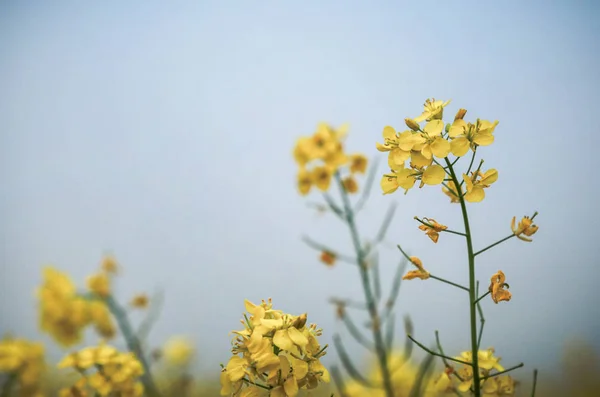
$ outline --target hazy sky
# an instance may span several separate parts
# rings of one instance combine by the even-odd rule
[[[453,99],[446,114],[449,121],[460,106],[468,109],[467,119],[499,120],[495,144],[482,150],[487,167],[499,169],[499,180],[488,190],[485,202],[469,205],[476,246],[480,248],[510,233],[510,220],[539,210],[539,231],[531,244],[514,239],[480,256],[477,269],[484,286],[499,268],[505,272],[514,297],[510,303],[483,302],[487,320],[483,345],[494,346],[506,366],[525,361],[528,367],[518,377],[528,378],[532,367],[552,368],[567,337],[583,336],[600,348],[597,283],[600,278],[596,229],[599,218],[593,204],[598,198],[595,156],[600,143],[597,131],[600,55],[598,5],[591,1],[486,2],[312,1],[69,2],[3,1],[0,6],[1,267],[0,331],[51,341],[37,331],[34,290],[41,280],[41,267],[50,263],[69,273],[82,286],[105,252],[113,252],[125,268],[116,285],[117,296],[126,302],[135,292],[166,290],[164,312],[151,337],[156,346],[174,334],[189,335],[198,345],[202,369],[215,371],[228,358],[230,330],[238,328],[245,297],[255,302],[272,296],[277,308],[296,314],[305,312],[324,329],[324,342],[341,329],[327,300],[332,296],[361,298],[357,269],[345,264],[327,269],[300,239],[303,234],[350,253],[349,233],[333,216],[316,214],[297,193],[292,148],[298,136],[312,133],[319,121],[351,124],[347,148],[380,158],[384,173],[385,156],[374,149],[386,124],[403,130],[403,118],[419,115],[425,98]],[[430,272],[466,284],[465,243],[459,236],[443,235],[436,246],[418,230],[413,215],[432,217],[461,231],[460,207],[450,204],[437,187],[382,196],[377,184],[359,223],[365,238],[374,235],[391,201],[400,205],[388,236],[389,245],[399,243],[421,258]],[[447,352],[454,354],[469,347],[467,296],[433,280],[416,280],[403,284],[398,314],[411,313],[418,338],[429,345],[439,328]],[[383,279],[390,279],[401,256],[392,248],[381,249]],[[398,339],[403,337],[399,318]]]

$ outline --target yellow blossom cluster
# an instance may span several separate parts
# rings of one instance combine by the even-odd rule
[[[192,343],[186,338],[181,336],[177,336],[168,340],[163,349],[162,353],[169,364],[176,366],[187,366],[192,360],[195,353],[195,349]]]
[[[39,397],[43,396],[41,389],[41,376],[45,368],[44,353],[44,347],[41,343],[37,343],[22,339],[14,339],[6,336],[0,343],[0,373],[6,374],[10,378],[15,379],[18,385],[20,396],[35,397]]]
[[[358,189],[358,184],[353,176],[358,173],[364,174],[367,166],[367,158],[360,154],[349,155],[345,153],[343,142],[349,128],[345,125],[337,129],[325,123],[320,123],[314,135],[301,137],[297,142],[293,152],[294,158],[299,167],[297,178],[297,184],[299,191],[302,195],[308,194],[313,186],[322,191],[328,191],[334,174],[343,166],[348,166],[350,173],[342,180],[345,190],[349,193],[356,193]]]
[[[107,396],[115,393],[122,397],[138,397],[143,395],[144,389],[142,384],[138,379],[144,372],[142,365],[133,353],[122,353],[112,346],[102,344],[94,347],[86,347],[78,352],[67,355],[58,365],[59,368],[73,368],[83,376],[75,384],[70,387],[62,389],[59,394],[60,397],[66,397],[87,396],[90,390],[100,396]],[[96,370],[90,373],[94,369]]]
[[[102,337],[109,338],[113,337],[117,331],[108,308],[102,300],[89,299],[77,293],[75,285],[67,275],[51,267],[46,267],[43,272],[44,281],[38,292],[40,316],[39,321],[41,329],[51,335],[60,344],[66,347],[78,343],[81,339],[83,330],[89,325],[94,325],[95,329]]]
[[[478,146],[490,145],[494,140],[493,132],[498,123],[479,119],[474,123],[468,123],[463,120],[467,110],[461,108],[456,115],[453,123],[444,125],[443,119],[443,110],[451,102],[429,99],[425,102],[423,114],[413,119],[404,119],[408,129],[398,133],[392,126],[383,127],[383,143],[376,143],[377,150],[388,153],[388,164],[391,171],[382,177],[381,186],[384,194],[394,193],[400,187],[407,193],[417,181],[421,181],[419,187],[426,185],[444,185],[442,189],[444,193],[450,196],[452,202],[458,202],[461,195],[469,202],[479,202],[485,197],[484,190],[497,180],[498,174],[493,168],[483,173],[480,169],[462,174],[463,182],[457,187],[454,181],[448,156],[451,154],[458,158],[464,156],[471,149],[474,153]],[[423,127],[418,123],[426,122]],[[442,165],[442,159],[447,165]],[[464,184],[466,191],[462,191]]]
[[[509,375],[501,375],[495,376],[493,370],[500,372],[505,370],[499,362],[501,358],[494,356],[494,348],[489,348],[488,350],[478,350],[478,362],[482,395],[485,396],[515,396],[515,381]],[[444,385],[447,391],[457,390],[464,393],[470,390],[473,385],[473,365],[463,364],[461,368],[455,371],[451,366],[435,381]],[[472,363],[472,351],[464,351],[456,359],[468,363]]]
[[[244,315],[242,322],[244,329],[234,332],[235,338],[232,342],[232,356],[221,372],[221,395],[228,395],[244,397],[257,396],[268,390],[270,397],[296,397],[301,389],[315,389],[320,382],[329,382],[329,373],[320,361],[321,357],[325,355],[325,347],[320,346],[317,338],[323,332],[313,324],[308,326],[306,314],[298,316],[283,313],[282,311],[273,309],[271,299],[258,305],[246,300],[245,307],[250,316]]]

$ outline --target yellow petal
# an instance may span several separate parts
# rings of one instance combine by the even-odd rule
[[[469,202],[480,202],[485,198],[485,194],[484,189],[480,186],[477,185],[472,188],[472,190],[467,192],[464,196],[465,200]]]
[[[440,135],[444,127],[444,124],[442,120],[430,120],[425,126],[423,130],[429,135],[431,136]]]
[[[467,126],[467,124],[464,120],[460,119],[455,121],[454,121],[451,126],[448,133],[449,137],[454,138],[465,134]]]
[[[292,376],[287,378],[283,385],[285,392],[288,397],[295,397],[298,393],[298,386],[296,380],[294,376]]]
[[[278,347],[283,350],[287,351],[291,351],[293,347],[294,343],[290,337],[288,331],[288,329],[281,329],[276,331],[274,336],[273,339],[273,343]]]
[[[470,145],[468,139],[465,137],[460,137],[453,139],[450,144],[451,148],[451,151],[455,156],[460,157],[464,155],[469,151]]]
[[[430,165],[424,172],[422,176],[422,181],[429,185],[437,185],[442,183],[446,175],[444,170],[442,166],[436,165]]]
[[[430,158],[426,158],[421,152],[417,151],[412,151],[411,154],[411,164],[418,168],[429,166],[432,162],[433,161],[431,157]]]
[[[288,333],[290,338],[294,343],[302,348],[306,347],[307,343],[308,345],[308,340],[298,329],[294,327],[290,327],[289,329],[288,327]]]
[[[383,175],[382,179],[380,184],[383,192],[383,194],[389,194],[395,192],[398,188],[399,187],[397,177],[395,174],[390,174],[386,175]]]
[[[481,180],[481,183],[485,185],[490,185],[496,181],[497,181],[498,177],[498,173],[496,169],[489,169],[489,170],[485,172]]]
[[[447,156],[449,153],[451,149],[451,144],[445,139],[441,137],[436,137],[436,138],[430,145],[433,155],[439,158],[443,158]]]
[[[494,136],[491,134],[492,133],[488,134],[479,133],[474,136],[473,141],[475,143],[481,146],[486,146],[492,144],[494,141]]]

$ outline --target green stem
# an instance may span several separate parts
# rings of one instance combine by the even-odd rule
[[[411,335],[407,335],[408,338],[428,353],[432,355],[436,356],[455,362],[469,366],[472,366],[472,363],[465,361],[453,358],[433,351],[414,339]]]
[[[467,245],[469,272],[469,301],[470,329],[472,357],[473,377],[473,389],[475,397],[481,397],[481,387],[478,360],[478,345],[477,322],[477,314],[475,301],[476,301],[475,256],[473,248],[471,232],[465,200],[461,189],[458,190],[459,198],[463,219]],[[448,159],[444,158],[456,187],[460,186],[454,170]]]
[[[515,237],[515,234],[512,234],[508,236],[476,252],[472,255],[476,256],[494,247],[511,238]]]
[[[444,279],[433,275],[430,272],[430,278],[436,279],[437,280],[448,284],[458,288],[466,291],[469,292],[469,289],[463,286],[450,281]]]
[[[485,380],[489,378],[495,377],[509,372],[522,367],[524,366],[524,363],[520,363],[520,364],[514,366],[499,372],[486,376],[482,377],[481,380]]]
[[[476,300],[474,303],[477,304],[477,303],[491,293],[489,292],[491,291],[487,291],[487,292],[478,298]]]
[[[17,379],[17,375],[16,373],[12,373],[10,374],[9,374],[6,380],[2,386],[1,392],[0,393],[0,397],[9,397],[11,393],[13,387]]]
[[[133,330],[125,311],[110,294],[105,300],[105,302],[111,312],[114,316],[125,339],[129,350],[134,353],[142,365],[144,370],[144,373],[141,378],[145,391],[149,397],[159,397],[161,396],[155,384],[147,361],[143,353],[140,342]]]
[[[347,194],[343,186],[339,173],[336,172],[335,177],[342,197],[345,217],[350,230],[351,236],[355,250],[361,278],[361,280],[369,314],[373,323],[372,329],[376,352],[383,380],[383,384],[387,397],[394,397],[394,392],[388,367],[387,354],[382,335],[380,323],[380,319],[371,288],[368,270],[365,265],[365,254],[358,233],[354,218],[354,214]]]
[[[534,369],[533,380],[533,385],[532,390],[531,397],[535,397],[536,388],[537,382],[538,370],[536,369]]]

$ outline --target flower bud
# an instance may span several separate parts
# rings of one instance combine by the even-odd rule
[[[455,117],[454,121],[458,120],[462,120],[466,114],[467,111],[468,110],[460,108],[462,109],[459,109]]]
[[[420,128],[419,124],[412,119],[406,118],[405,121],[406,125],[412,130],[415,131],[419,131],[420,129]]]

